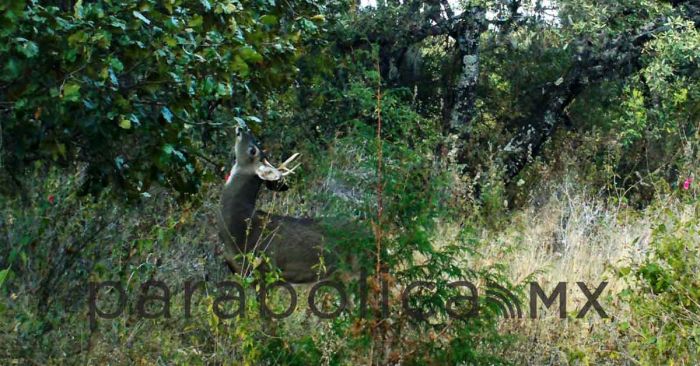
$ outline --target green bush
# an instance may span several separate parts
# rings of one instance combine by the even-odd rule
[[[71,7],[51,6],[51,2],[17,1],[1,5],[0,57],[3,61],[0,79],[0,111],[2,118],[2,176],[6,195],[20,188],[20,176],[36,161],[49,161],[65,166],[79,162],[87,165],[87,176],[81,187],[82,193],[97,192],[110,183],[118,188],[115,192],[136,195],[147,190],[153,181],[186,195],[198,191],[203,176],[220,173],[201,163],[213,152],[223,155],[230,132],[223,128],[242,123],[258,122],[264,99],[271,91],[288,86],[295,73],[294,61],[307,35],[316,34],[324,18],[318,17],[319,5],[308,1],[217,1],[177,0],[173,1],[106,2],[78,1]]]
[[[698,220],[698,208],[697,203],[685,218],[671,211],[664,212],[666,216],[653,232],[650,251],[644,262],[631,268],[622,269],[632,287],[622,292],[623,298],[630,308],[630,320],[621,324],[620,328],[630,339],[629,349],[630,355],[644,364],[663,364],[671,362],[682,364],[697,364],[700,360],[700,283],[697,275],[700,270],[700,220]]]

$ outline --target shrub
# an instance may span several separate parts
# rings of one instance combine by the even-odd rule
[[[700,285],[697,274],[700,270],[700,221],[697,214],[698,207],[696,203],[688,217],[683,217],[676,213],[670,211],[665,212],[666,218],[654,229],[650,252],[642,264],[621,270],[632,286],[621,294],[630,308],[630,320],[620,324],[620,329],[630,338],[629,353],[643,364],[658,364],[672,362],[684,364],[694,364],[700,361]]]

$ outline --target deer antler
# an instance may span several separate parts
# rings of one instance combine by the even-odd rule
[[[280,178],[288,175],[293,173],[295,169],[302,164],[298,164],[291,169],[287,168],[287,164],[288,164],[295,160],[301,153],[295,153],[284,162],[277,167],[275,167],[266,159],[263,160],[263,163],[268,167],[272,169],[277,170],[280,174]]]

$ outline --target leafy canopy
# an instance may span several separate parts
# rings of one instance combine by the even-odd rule
[[[14,177],[35,161],[84,164],[88,174],[82,189],[95,192],[112,182],[133,195],[146,190],[153,181],[184,194],[196,192],[207,169],[196,159],[203,144],[226,144],[227,130],[212,127],[259,120],[255,116],[266,93],[289,84],[296,71],[294,61],[306,36],[316,34],[323,17],[316,16],[320,5],[306,0],[285,2],[284,6],[273,1],[215,1],[174,0],[163,2],[150,0],[135,2],[78,2],[70,9],[41,5],[38,1],[1,4],[0,63],[0,110],[4,139],[4,171]]]

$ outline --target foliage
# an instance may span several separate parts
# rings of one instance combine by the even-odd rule
[[[621,294],[630,307],[630,321],[619,324],[621,331],[627,333],[631,340],[629,348],[632,357],[644,364],[655,364],[671,362],[698,363],[700,329],[698,284],[697,273],[700,268],[697,254],[700,235],[700,228],[696,212],[694,217],[683,219],[668,211],[668,217],[654,230],[650,253],[642,264],[632,267],[623,268],[621,273],[625,274],[631,286]]]
[[[665,199],[696,200],[700,130],[699,7],[690,1],[623,0],[614,3],[586,0],[534,1],[379,1],[364,8],[355,1],[261,0],[29,1],[0,4],[0,337],[0,358],[14,362],[61,363],[66,357],[83,363],[266,364],[498,364],[512,361],[505,352],[519,334],[527,339],[526,325],[500,322],[501,309],[481,297],[482,312],[478,318],[452,320],[445,311],[454,295],[469,295],[449,285],[454,280],[469,280],[481,286],[495,282],[516,292],[538,267],[507,260],[521,250],[538,251],[528,259],[553,257],[562,273],[608,257],[607,247],[578,246],[581,262],[572,267],[569,246],[606,231]],[[233,276],[247,287],[246,315],[226,321],[214,315],[216,297],[227,292],[215,282],[233,278],[224,266],[214,228],[221,178],[230,166],[231,126],[248,125],[269,150],[271,162],[291,151],[302,152],[302,166],[287,180],[292,189],[284,194],[263,193],[257,202],[269,212],[353,222],[330,230],[369,270],[369,315],[350,308],[333,320],[314,319],[303,306],[306,288],[298,287],[300,308],[284,321],[261,317],[255,285],[278,280],[274,272],[263,278]],[[622,317],[601,325],[592,347],[582,349],[548,340],[571,363],[588,361],[587,349],[650,364],[672,361],[698,362],[697,208],[691,219],[669,212],[656,220],[649,257],[622,270],[630,286],[618,303]],[[87,312],[87,281],[120,281],[130,296],[126,314],[90,330]],[[141,319],[133,313],[140,282],[164,278],[173,289],[170,319]],[[433,281],[435,287],[416,291],[408,304],[433,311],[426,322],[415,319],[402,308],[401,291],[415,280]],[[184,318],[183,285],[190,278],[207,280],[193,305],[194,318]],[[561,213],[526,235],[520,229],[548,215],[547,200],[560,201]],[[568,318],[557,334],[579,327],[591,334],[595,324]],[[284,309],[290,298],[278,290],[268,300],[275,311]],[[503,237],[525,244],[528,235],[543,242],[529,249],[502,244]],[[325,308],[333,308],[339,299],[330,290],[317,295]],[[612,351],[613,333],[623,335],[625,353]],[[356,278],[346,282],[356,305],[361,282]],[[388,288],[387,320],[379,300],[384,282]],[[99,303],[107,308],[116,293],[104,291]],[[594,206],[570,197],[595,197]],[[602,223],[591,229],[589,223],[600,215]]]
[[[477,257],[478,239],[469,225],[453,239],[439,238],[437,231],[450,210],[445,182],[433,179],[429,185],[424,182],[433,167],[420,149],[430,147],[430,139],[410,149],[398,144],[384,143],[386,159],[382,256],[390,289],[389,306],[391,326],[381,326],[376,275],[370,270],[369,314],[361,315],[356,305],[333,320],[319,320],[304,311],[308,289],[299,286],[299,307],[290,318],[273,322],[259,317],[259,302],[248,288],[244,315],[231,320],[219,319],[213,312],[214,300],[224,292],[215,285],[220,279],[250,284],[250,278],[230,277],[211,244],[211,214],[216,202],[211,185],[199,193],[204,206],[178,206],[165,191],[151,190],[151,196],[138,198],[141,215],[128,215],[126,208],[112,205],[108,194],[97,200],[76,195],[76,178],[65,177],[59,170],[45,170],[43,183],[27,193],[27,204],[19,198],[4,198],[1,235],[11,241],[0,253],[11,270],[2,290],[4,294],[1,328],[13,341],[4,338],[2,353],[15,360],[32,360],[54,363],[66,355],[89,362],[155,362],[157,357],[172,362],[227,362],[287,364],[346,364],[373,356],[379,362],[400,359],[413,365],[429,362],[502,362],[483,346],[484,342],[497,349],[506,342],[496,331],[497,308],[487,306],[479,317],[466,321],[446,321],[445,301],[458,294],[446,285],[456,279],[506,281],[498,268],[471,269],[464,252]],[[358,179],[357,173],[372,171],[377,161],[372,129],[358,123],[352,133],[334,144],[346,156],[332,160],[340,173],[332,173],[330,163],[306,172],[305,186],[322,186],[330,177],[340,185],[350,184],[371,192],[376,181]],[[123,283],[129,300],[124,314],[114,320],[99,319],[96,332],[90,330],[86,309],[88,298],[75,293],[87,294],[87,281],[115,280]],[[170,318],[144,319],[134,314],[140,284],[149,279],[163,279],[171,289]],[[403,311],[399,293],[409,282],[422,279],[437,282],[435,292],[413,294],[416,306],[437,311],[429,325],[415,320]],[[328,192],[315,196],[314,202],[330,202],[323,212],[352,216],[352,212],[364,212],[375,202],[373,193],[356,201]],[[204,289],[194,295],[191,318],[184,317],[183,282],[192,279],[206,281]],[[267,302],[275,312],[282,312],[290,301],[283,291],[277,291]],[[109,312],[116,304],[114,293],[102,292],[97,307]],[[352,304],[360,303],[357,281],[348,283]],[[317,295],[332,308],[336,301],[331,294]],[[337,168],[360,160],[357,170]],[[372,354],[371,348],[386,347],[392,352]],[[275,211],[291,209],[273,202]],[[351,242],[357,252],[362,242]],[[152,310],[157,312],[162,306],[156,302]],[[372,267],[374,256],[365,258]],[[124,338],[130,346],[123,347]]]
[[[130,195],[145,192],[153,181],[182,193],[196,193],[203,176],[213,172],[199,162],[198,156],[210,154],[202,148],[230,141],[225,128],[240,123],[261,121],[256,115],[269,91],[288,85],[295,72],[294,60],[305,38],[316,33],[323,17],[316,17],[321,5],[310,1],[279,3],[264,1],[177,1],[162,3],[157,1],[127,2],[77,2],[70,10],[34,1],[3,5],[3,29],[0,33],[0,58],[4,60],[0,96],[2,101],[3,165],[5,176],[15,177],[34,161],[50,161],[62,164],[85,163],[87,174],[83,191],[96,192],[111,182]]]

